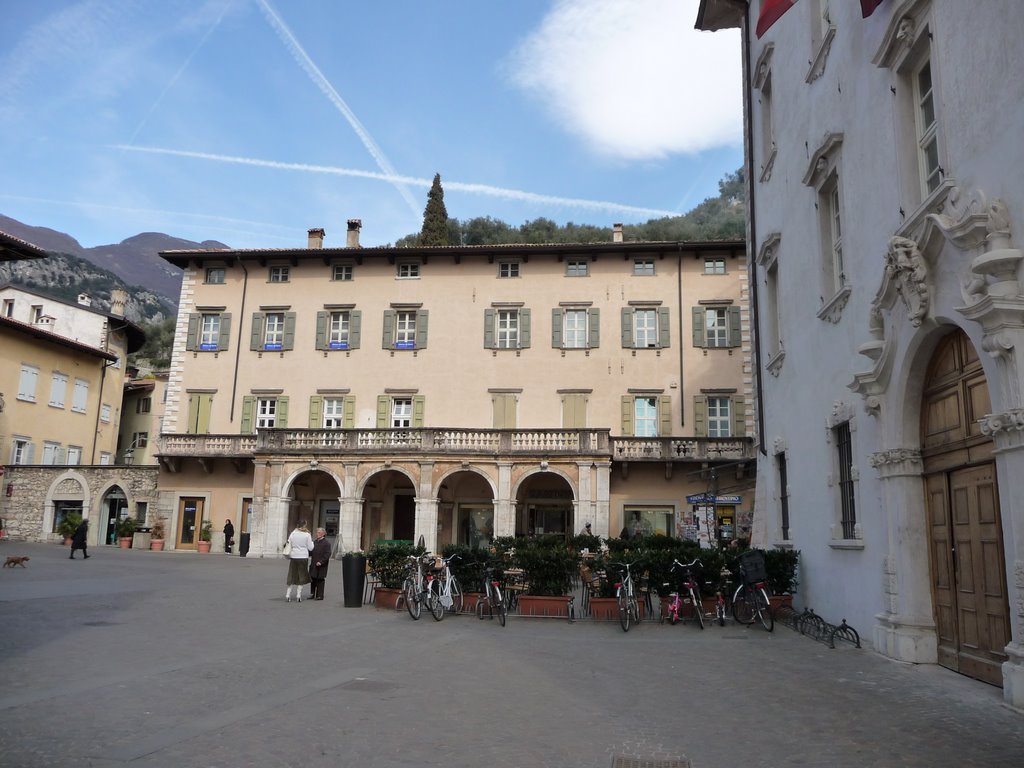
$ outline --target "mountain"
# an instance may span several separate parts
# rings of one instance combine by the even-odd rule
[[[86,248],[70,235],[48,228],[29,225],[0,214],[0,230],[26,241],[54,254],[68,254],[89,262],[118,277],[128,286],[140,286],[167,301],[169,307],[176,308],[180,292],[181,270],[160,258],[158,254],[161,250],[229,248],[226,244],[210,240],[199,243],[160,233],[141,233],[119,243]]]

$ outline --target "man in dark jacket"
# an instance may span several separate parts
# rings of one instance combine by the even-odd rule
[[[83,550],[84,560],[90,557],[87,552],[87,544],[88,520],[83,520],[76,529],[71,540],[71,546],[70,559],[74,559],[74,552],[78,549]]]
[[[331,544],[326,538],[326,532],[324,528],[317,528],[312,552],[310,554],[309,574],[311,582],[311,592],[310,599],[317,600],[323,600],[325,583],[331,554]]]

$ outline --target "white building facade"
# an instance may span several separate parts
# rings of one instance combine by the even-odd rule
[[[1006,702],[1024,707],[1024,250],[1024,148],[1019,138],[1024,106],[1024,17],[1014,1],[907,0],[858,3],[815,0],[797,2],[756,38],[758,17],[779,3],[703,0],[696,25],[704,30],[740,27],[744,33],[747,163],[751,195],[750,242],[762,443],[755,506],[755,544],[791,546],[801,551],[800,601],[833,621],[845,618],[890,658],[944,666],[1003,687]]]

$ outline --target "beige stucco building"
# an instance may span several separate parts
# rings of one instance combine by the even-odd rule
[[[626,523],[674,534],[686,533],[695,511],[693,496],[709,490],[709,468],[718,467],[724,532],[730,534],[749,511],[751,480],[744,468],[751,455],[745,251],[741,243],[621,242],[599,244],[421,248],[359,247],[360,222],[351,220],[345,248],[324,247],[324,230],[310,230],[306,249],[173,251],[161,255],[185,270],[160,444],[160,510],[169,517],[174,547],[192,548],[205,518],[219,531],[227,517],[250,538],[252,554],[276,552],[297,518],[326,527],[347,549],[364,548],[378,539],[423,539],[429,547],[480,541],[484,536],[579,531],[587,521],[599,535],[617,534]]]

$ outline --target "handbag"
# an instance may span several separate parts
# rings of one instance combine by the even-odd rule
[[[292,545],[289,539],[285,544],[282,550],[283,557],[290,557],[292,549]]]

